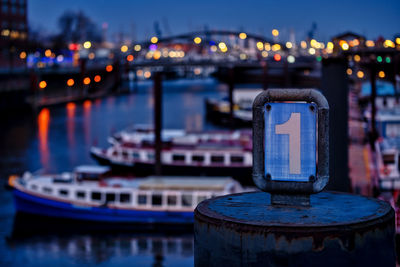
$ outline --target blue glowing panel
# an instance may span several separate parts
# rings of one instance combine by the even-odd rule
[[[265,161],[265,175],[273,180],[282,181],[291,181],[302,182],[309,181],[310,176],[316,176],[316,130],[317,108],[316,104],[304,103],[266,103],[264,107],[265,133],[264,145]]]

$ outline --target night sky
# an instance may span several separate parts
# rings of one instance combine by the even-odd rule
[[[143,0],[139,1],[117,0],[28,0],[28,19],[34,29],[40,29],[50,33],[57,32],[57,18],[66,10],[81,10],[100,26],[104,23],[109,23],[108,34],[110,36],[117,32],[123,32],[128,37],[134,37],[141,41],[155,34],[154,23],[158,21],[163,35],[177,34],[189,31],[203,30],[206,24],[209,29],[216,29],[237,30],[260,34],[271,37],[271,29],[276,28],[281,31],[280,40],[287,40],[291,29],[295,32],[297,41],[305,38],[314,21],[317,25],[315,33],[317,40],[327,41],[331,36],[350,30],[364,35],[368,38],[375,39],[381,35],[386,38],[392,38],[396,34],[400,34],[400,0],[369,0],[351,1],[347,0],[317,1],[286,0],[282,1],[255,1],[233,0],[226,1],[214,0],[191,1],[187,0]]]

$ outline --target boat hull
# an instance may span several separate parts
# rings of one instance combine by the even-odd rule
[[[126,209],[118,209],[105,206],[98,207],[84,206],[79,206],[71,203],[58,201],[29,194],[14,188],[13,192],[15,204],[17,212],[56,218],[62,218],[74,220],[110,223],[126,223],[149,224],[193,224],[193,212],[187,211],[157,211]]]
[[[238,181],[243,185],[254,185],[252,178],[252,167],[236,167],[228,166],[230,167],[220,166],[216,167],[210,166],[177,165],[170,165],[162,164],[162,171],[163,175],[173,175],[196,176],[228,176],[233,178]],[[112,161],[105,157],[92,151],[91,150],[91,155],[99,164],[111,166],[114,171],[121,172],[134,172],[138,176],[146,176],[154,174],[154,165],[149,163],[137,162],[130,164],[128,164]]]

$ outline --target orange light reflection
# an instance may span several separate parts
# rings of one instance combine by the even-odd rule
[[[86,146],[91,144],[91,110],[92,102],[89,100],[87,100],[83,102],[83,109],[84,107],[83,116],[84,114],[83,129]]]
[[[67,134],[68,142],[70,146],[74,146],[75,142],[74,135],[75,123],[74,118],[75,116],[76,104],[72,102],[70,102],[66,105],[67,113]]]
[[[41,163],[43,166],[47,166],[49,162],[49,154],[48,139],[48,135],[50,119],[50,113],[49,109],[45,108],[40,111],[40,112],[37,119],[38,127],[39,148],[40,154]]]
[[[84,109],[90,109],[90,108],[92,104],[90,100],[87,100],[83,102],[83,105]]]

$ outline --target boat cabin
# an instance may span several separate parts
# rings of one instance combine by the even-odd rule
[[[107,178],[99,182],[88,180],[72,183],[58,183],[54,182],[54,177],[48,176],[41,176],[27,180],[24,186],[30,192],[46,197],[55,198],[61,201],[70,203],[79,206],[103,206],[127,209],[177,211],[193,211],[197,204],[206,199],[221,195],[233,193],[242,192],[243,190],[240,184],[234,180],[228,177],[158,177],[154,176],[147,178],[134,179],[114,178]],[[81,168],[79,173],[84,173]]]
[[[110,173],[110,167],[104,166],[84,165],[80,166],[79,166],[74,169],[75,178],[79,181],[88,180],[100,180],[100,179],[105,177],[106,175]]]

